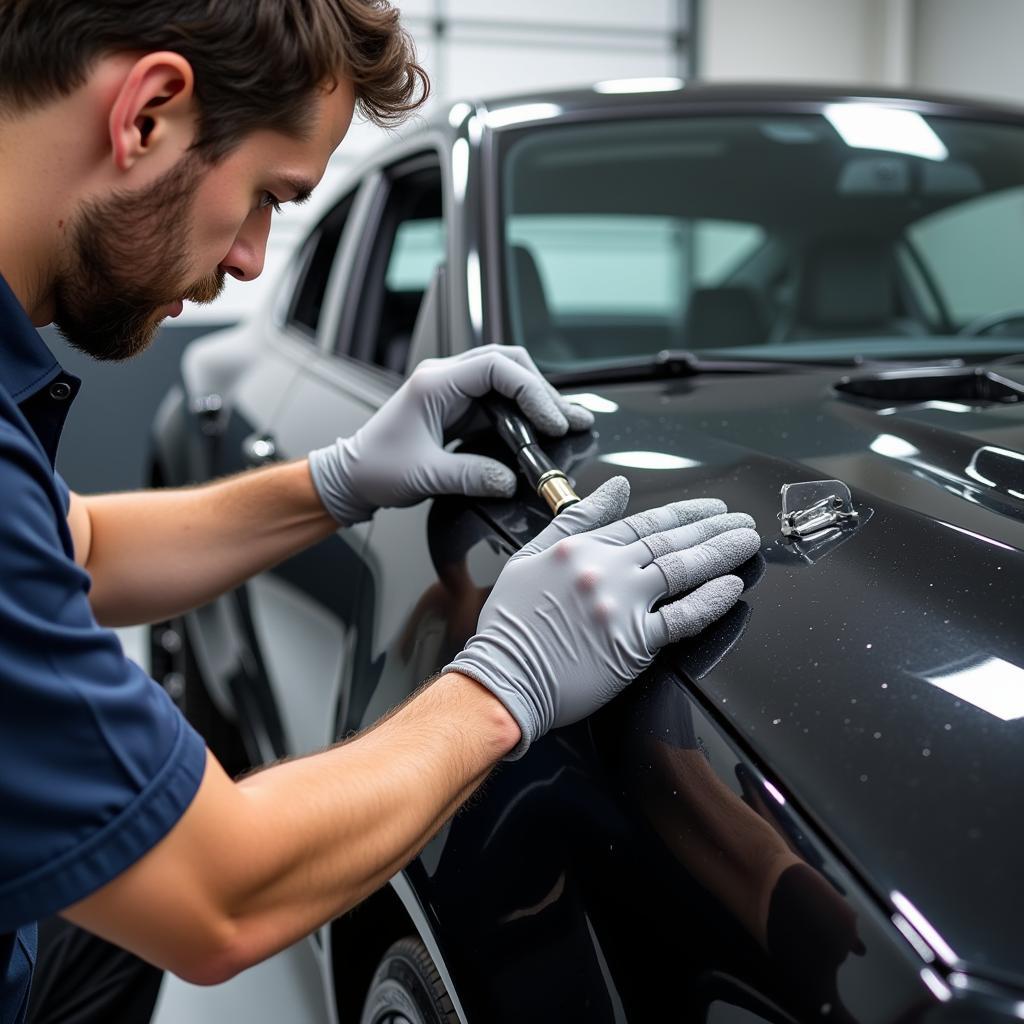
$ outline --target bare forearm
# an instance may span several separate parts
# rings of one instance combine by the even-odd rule
[[[239,784],[254,817],[265,827],[265,864],[255,866],[247,885],[237,893],[232,911],[245,938],[244,962],[254,962],[357,904],[407,864],[484,780],[495,762],[515,744],[517,729],[495,699],[469,680],[453,676],[439,680],[395,716],[358,739],[321,756],[286,763]]]
[[[519,742],[519,728],[496,698],[472,680],[453,672],[437,680],[385,721],[350,742],[320,754],[275,766],[234,784],[211,757],[198,796],[175,830],[143,859],[108,886],[65,913],[70,920],[200,984],[220,981],[280,950],[356,904],[408,862],[487,775],[492,765]]]
[[[148,491],[84,498],[92,530],[86,566],[93,578],[91,601],[98,621],[114,626],[156,621],[203,604],[255,574],[329,536],[338,527],[325,511],[313,487],[305,461],[247,473],[202,487]]]

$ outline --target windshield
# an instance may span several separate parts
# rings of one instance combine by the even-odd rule
[[[927,116],[879,104],[849,103],[826,107],[823,114],[667,118],[539,127],[509,137],[503,145],[501,171],[508,333],[548,369],[566,370],[677,348],[719,359],[979,358],[1024,351],[1024,127]]]

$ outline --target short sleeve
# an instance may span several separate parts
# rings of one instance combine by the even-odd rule
[[[65,515],[69,512],[70,506],[70,490],[65,480],[59,473],[54,472],[54,481]]]
[[[26,439],[5,423],[0,423],[0,716],[0,934],[74,904],[116,877],[163,838],[189,806],[200,784],[205,764],[205,746],[164,692],[138,665],[126,658],[116,634],[97,625],[88,602],[89,576],[71,560],[61,540],[68,490],[59,488],[50,469]]]

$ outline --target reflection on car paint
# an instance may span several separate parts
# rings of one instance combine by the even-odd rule
[[[974,452],[965,470],[966,475],[986,486],[1002,490],[1014,497],[1024,499],[1024,453],[986,445]]]
[[[933,685],[1005,721],[1024,718],[1024,669],[1001,658],[988,656],[971,656],[958,662],[935,669],[932,673],[923,675]]]
[[[701,642],[697,657],[684,645],[649,674],[629,701],[630,728],[617,765],[628,779],[627,791],[664,843],[672,858],[737,921],[770,966],[771,983],[757,992],[764,1021],[817,1019],[846,1022],[894,1019],[922,1003],[922,993],[907,983],[895,983],[886,991],[867,991],[856,978],[878,973],[896,979],[899,965],[914,952],[887,941],[879,912],[861,900],[843,870],[803,824],[778,787],[736,751],[689,692],[691,672],[711,671],[733,648],[749,618],[750,609]],[[709,1020],[710,1002],[692,1020]]]

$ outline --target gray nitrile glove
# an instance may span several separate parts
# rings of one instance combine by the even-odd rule
[[[444,432],[462,417],[473,400],[494,391],[515,400],[525,416],[544,434],[561,436],[569,429],[586,429],[593,425],[592,413],[565,400],[540,374],[528,353],[522,347],[489,345],[446,359],[425,359],[398,390],[355,435],[309,454],[311,476],[322,502],[337,522],[350,524],[366,520],[380,507],[405,507],[431,496],[450,494],[491,497],[511,497],[516,487],[516,474],[501,462],[481,456],[444,451]]]
[[[481,612],[477,632],[444,671],[458,671],[478,681],[499,698],[522,729],[522,739],[507,759],[521,758],[531,743],[550,729],[577,722],[614,697],[652,661],[659,647],[699,632],[734,605],[743,589],[742,581],[729,573],[757,552],[760,542],[750,515],[727,513],[726,504],[714,498],[682,501],[620,519],[628,504],[629,486],[624,477],[614,477],[560,516],[508,561]],[[686,593],[684,597],[651,611],[658,599]]]

